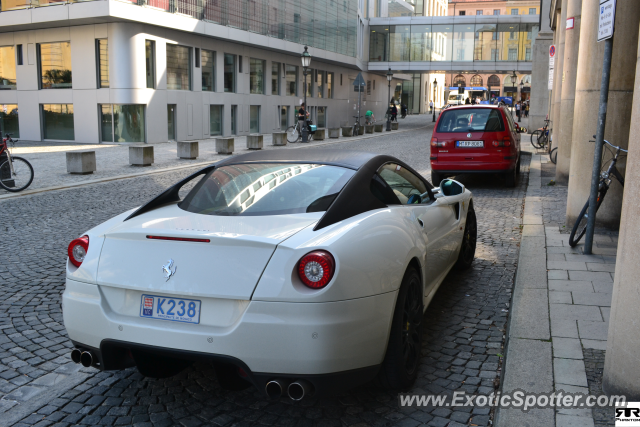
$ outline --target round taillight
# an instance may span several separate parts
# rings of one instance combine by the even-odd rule
[[[335,262],[333,257],[329,252],[319,250],[308,253],[301,258],[298,265],[298,274],[303,283],[308,287],[314,289],[320,289],[326,286],[332,278],[335,270]]]
[[[89,243],[89,237],[86,235],[82,236],[82,237],[72,240],[68,248],[68,254],[70,262],[75,266],[78,267],[81,265],[85,258],[88,251]]]

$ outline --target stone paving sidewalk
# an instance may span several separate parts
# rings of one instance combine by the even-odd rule
[[[209,164],[223,159],[229,156],[217,154],[215,138],[199,140],[199,157],[194,160],[178,159],[176,142],[151,144],[154,148],[154,164],[147,167],[133,166],[129,164],[129,147],[136,144],[95,144],[61,143],[30,141],[19,141],[11,151],[15,155],[26,158],[34,168],[34,181],[28,189],[20,193],[10,193],[0,188],[0,199],[14,197],[53,188],[87,184],[117,178],[130,177]],[[66,151],[95,150],[97,171],[87,175],[71,175],[66,172]],[[327,145],[352,140],[369,139],[388,135],[388,132],[369,134],[353,137],[342,137],[335,139],[329,139],[327,130],[327,138],[323,141],[312,141],[308,144],[296,143],[281,147],[272,145],[272,134],[264,134],[264,150],[279,149],[291,149]],[[431,116],[425,115],[411,115],[402,120],[399,125],[399,130],[391,133],[399,133],[432,125]],[[236,136],[234,142],[235,148],[234,155],[248,152],[245,136]]]
[[[594,238],[593,255],[583,255],[581,243],[573,249],[569,245],[569,227],[565,227],[566,187],[548,186],[551,168],[546,155],[533,154],[523,217],[523,233],[508,335],[505,375],[503,393],[519,389],[534,393],[558,391],[602,395],[601,378],[607,340],[608,324],[617,248],[617,234],[600,232]],[[504,426],[526,425],[531,426],[581,427],[614,425],[613,408],[557,409],[532,409],[527,413],[513,409],[499,410],[495,425]]]

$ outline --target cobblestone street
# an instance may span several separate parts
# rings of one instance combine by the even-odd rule
[[[240,426],[261,425],[330,427],[335,426],[490,426],[493,415],[488,408],[444,407],[399,408],[397,394],[366,385],[325,399],[308,398],[297,404],[286,397],[272,402],[254,388],[233,392],[220,389],[211,366],[199,363],[170,379],[154,380],[143,377],[134,369],[118,372],[101,372],[72,363],[69,356],[72,347],[62,321],[61,297],[65,278],[64,268],[68,242],[88,229],[149,199],[196,169],[187,168],[178,170],[8,199],[0,201],[0,326],[0,425],[68,426],[73,425],[198,426]],[[451,271],[425,313],[426,325],[419,376],[411,393],[437,393],[463,390],[469,393],[489,394],[500,386],[505,327],[508,317],[521,236],[521,220],[529,167],[530,156],[523,154],[521,175],[515,188],[505,188],[498,176],[460,176],[459,180],[473,192],[478,222],[478,247],[472,268],[466,271]],[[393,155],[405,161],[429,179],[429,127],[362,140],[342,140],[324,147],[372,151]],[[550,209],[545,223],[561,224],[558,213]]]

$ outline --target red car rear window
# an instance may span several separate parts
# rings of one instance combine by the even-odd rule
[[[465,108],[461,109],[445,110],[440,118],[436,132],[441,133],[466,132],[476,132],[480,131],[487,132],[500,132],[506,130],[502,120],[501,115],[497,109],[479,108]]]

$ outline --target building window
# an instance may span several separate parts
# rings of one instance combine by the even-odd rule
[[[510,31],[509,34],[509,40],[517,40],[517,33],[514,31]]]
[[[466,15],[466,11],[459,11],[459,16],[464,16]]]
[[[250,58],[250,94],[264,94],[264,75],[265,61],[257,59]]]
[[[102,142],[145,142],[145,105],[130,105],[104,104],[100,106],[101,116],[101,126]]]
[[[508,60],[511,61],[517,61],[517,48],[509,48],[508,53]]]
[[[74,119],[73,104],[43,104],[41,107],[43,134],[45,140],[74,140]]]
[[[16,55],[17,61],[17,65],[23,65],[23,45],[21,44],[17,44],[16,46],[17,50]]]
[[[210,105],[210,136],[215,136],[223,134],[223,105]]]
[[[497,49],[491,49],[491,60],[494,61],[498,61],[499,59],[499,50]]]
[[[479,75],[475,75],[471,78],[470,83],[472,87],[481,87],[483,83],[483,80],[481,76]]]
[[[282,130],[286,130],[288,126],[288,106],[281,106],[280,109],[280,129]]]
[[[326,128],[326,113],[327,107],[324,107],[321,106],[317,107],[317,124],[318,128]]]
[[[323,71],[318,70],[317,72],[316,79],[316,89],[317,97],[319,98],[323,98],[324,96],[324,90],[325,72]]]
[[[492,34],[492,40],[498,40],[498,33],[497,31],[493,31]]]
[[[511,15],[517,15],[519,14],[518,9],[511,9]]]
[[[259,133],[260,131],[260,106],[257,106],[253,105],[251,106],[250,107],[250,116],[249,129],[250,133]]]
[[[16,66],[14,53],[14,49],[11,45],[6,47],[0,47],[0,90],[13,90],[17,89],[16,80]]]
[[[167,105],[168,133],[168,141],[176,141],[176,104],[169,104]]]
[[[328,71],[327,76],[327,98],[332,99],[333,97],[332,85],[334,74],[335,73],[329,73]]]
[[[271,83],[272,95],[280,95],[280,87],[279,83],[280,79],[280,63],[272,62],[272,81]]]
[[[236,55],[228,54],[224,54],[224,92],[228,92],[235,93],[236,91],[236,65],[235,67],[236,59]]]
[[[462,75],[456,75],[453,81],[453,85],[451,86],[461,86],[466,87],[466,80],[464,76]]]
[[[201,57],[200,52],[200,48],[195,48],[195,56],[194,54],[195,60],[195,66],[196,68],[200,68],[200,59]]]
[[[531,48],[529,47],[528,46],[525,50],[525,61],[531,61]]]
[[[201,54],[202,78],[202,91],[215,91],[215,52],[202,49]]]
[[[536,15],[537,13],[537,12],[536,8],[529,8],[529,15]]]
[[[498,9],[494,9],[493,11],[493,15],[500,15],[500,10]]]
[[[488,83],[487,81],[488,86],[495,87],[500,86],[500,79],[498,76],[494,75],[493,75],[488,78]]]
[[[457,61],[464,61],[465,59],[465,49],[457,49],[457,53],[456,58]]]
[[[155,83],[156,79],[155,74],[155,41],[149,40],[145,40],[145,50],[146,72],[146,87],[151,89],[155,88]]]
[[[231,134],[236,136],[237,132],[237,105],[232,105],[231,108]]]
[[[476,13],[476,15],[483,15],[483,10],[477,10]]]
[[[19,130],[18,113],[18,106],[15,104],[0,104],[0,137],[4,136],[7,133],[11,133],[14,138],[19,138],[20,136]]]
[[[109,66],[108,47],[108,43],[107,39],[97,39],[96,42],[96,56],[97,60],[98,80],[98,88],[109,88]]]
[[[70,46],[70,42],[37,44],[37,53],[40,76],[40,89],[51,89],[72,88],[72,76]]]
[[[167,54],[167,90],[191,90],[191,48],[189,47],[171,44],[166,44]]]
[[[304,80],[306,87],[305,89],[307,98],[308,97],[312,97],[313,95],[313,89],[312,91],[313,86],[313,82],[314,70],[308,68],[306,78],[304,78]]]
[[[297,66],[285,65],[286,77],[286,96],[297,96],[297,88],[298,68]]]

